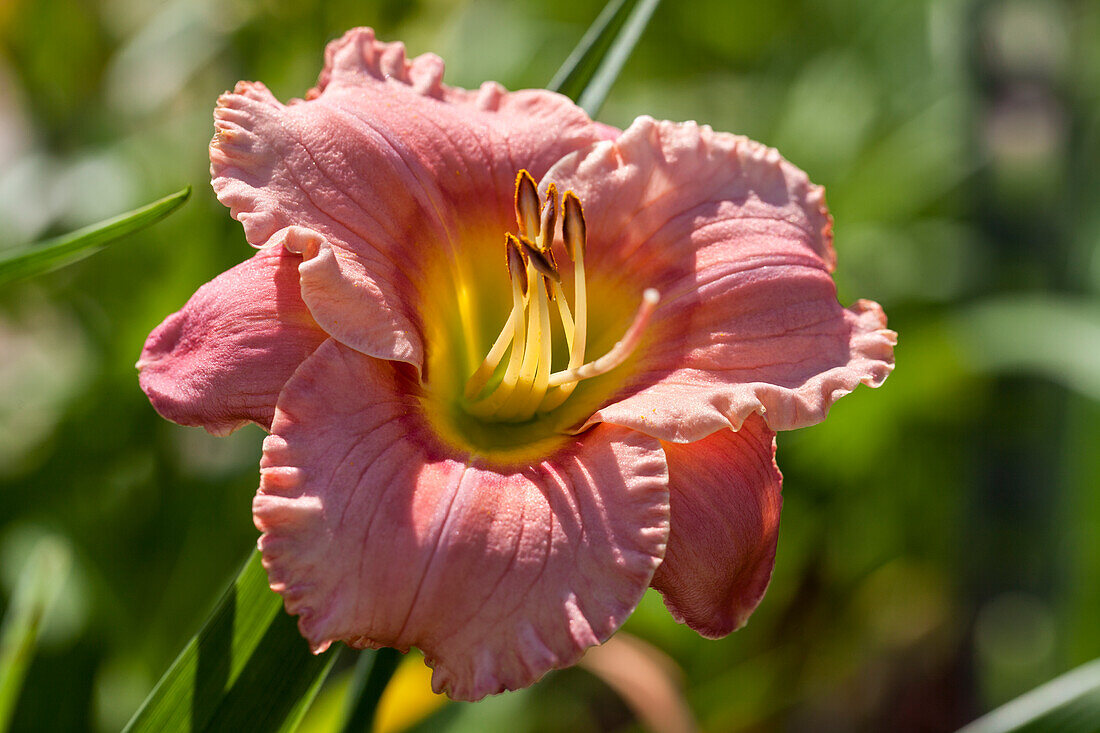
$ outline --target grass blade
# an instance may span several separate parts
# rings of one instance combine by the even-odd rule
[[[580,41],[556,73],[547,87],[549,90],[559,92],[576,100],[584,90],[625,17],[634,0],[610,0],[582,37]]]
[[[68,576],[71,556],[67,547],[53,540],[44,539],[37,544],[20,576],[0,630],[0,731],[7,730],[29,665],[36,647],[41,624],[54,600],[58,595]]]
[[[547,88],[564,94],[575,100],[591,117],[595,117],[652,16],[660,0],[611,0],[604,8],[550,82]]]
[[[578,105],[594,118],[602,106],[614,83],[645,29],[658,5],[661,0],[639,0],[634,7],[611,43],[591,78],[577,100]]]
[[[374,729],[378,704],[385,689],[397,668],[403,655],[395,649],[383,647],[377,650],[361,651],[355,671],[354,677],[348,691],[349,704],[343,727],[344,733],[367,733]]]
[[[298,631],[294,619],[283,611],[281,597],[270,591],[259,553],[254,551],[199,633],[189,642],[124,730],[132,732],[239,730],[258,731],[292,731],[304,714],[337,656],[335,650],[314,657]]]
[[[958,733],[1015,733],[1049,731],[1058,731],[1062,733],[1094,733],[1100,729],[1100,658],[1077,668],[1015,699],[962,728]]]
[[[0,252],[0,284],[45,273],[80,260],[98,251],[114,240],[154,224],[181,206],[190,196],[192,190],[190,186],[142,207],[62,236],[39,243]]]

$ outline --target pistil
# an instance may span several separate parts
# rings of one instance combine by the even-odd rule
[[[573,386],[580,381],[607,373],[622,364],[630,355],[637,346],[660,299],[657,289],[649,288],[644,291],[642,302],[630,326],[622,338],[605,354],[599,358],[586,364],[554,373],[549,377],[548,386],[569,385]]]

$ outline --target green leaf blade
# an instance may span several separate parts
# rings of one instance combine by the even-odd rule
[[[1058,731],[1062,733],[1094,733],[1100,729],[1100,658],[1081,666],[1022,695],[960,729],[959,733],[1037,733],[1047,731]]]
[[[643,33],[661,0],[639,0],[624,23],[577,101],[579,106],[594,118],[602,107],[614,83]]]
[[[191,187],[187,186],[179,191],[142,207],[53,239],[24,247],[20,247],[0,253],[0,284],[36,276],[73,263],[99,251],[109,243],[126,235],[145,228],[159,221],[183,205],[191,195]]]
[[[314,656],[297,630],[295,619],[283,611],[281,597],[270,591],[259,553],[254,551],[199,633],[188,643],[124,730],[131,732],[220,730],[291,731],[304,714],[336,658],[336,651]]]
[[[621,26],[626,14],[634,0],[611,0],[603,9],[555,74],[546,89],[564,94],[575,100],[581,95],[615,34]]]
[[[648,24],[661,0],[611,0],[604,8],[550,82],[547,88],[569,96],[593,118],[598,113],[618,76]]]

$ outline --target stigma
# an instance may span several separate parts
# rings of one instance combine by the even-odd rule
[[[482,362],[468,378],[465,388],[465,409],[472,415],[493,421],[522,422],[564,404],[580,381],[607,373],[622,364],[636,348],[659,301],[658,291],[647,288],[633,321],[618,342],[609,351],[593,361],[585,361],[588,307],[585,271],[586,225],[580,199],[570,190],[560,199],[554,182],[547,187],[545,201],[541,201],[533,177],[524,169],[516,176],[515,205],[518,233],[505,233],[505,261],[511,285],[512,308],[500,332]],[[559,218],[566,254],[573,263],[572,308],[552,250]],[[559,319],[568,351],[567,368],[553,373],[551,367],[553,358],[552,321]],[[487,389],[494,375],[498,373],[507,355],[499,382]]]

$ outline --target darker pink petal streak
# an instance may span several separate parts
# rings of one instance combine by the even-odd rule
[[[289,612],[300,614],[300,629],[316,650],[340,638],[356,646],[419,646],[435,669],[433,685],[458,699],[478,699],[488,694],[529,685],[549,669],[573,664],[585,648],[607,638],[634,609],[663,555],[668,535],[668,477],[663,450],[654,438],[613,426],[601,426],[569,440],[543,458],[524,465],[489,467],[442,445],[421,416],[415,384],[393,364],[369,358],[330,339],[311,356],[283,391],[270,437],[265,441],[261,487],[253,508],[257,525],[264,533],[260,543],[273,588],[283,595]]]
[[[313,320],[300,296],[297,268],[301,258],[277,246],[260,250],[251,258],[202,286],[181,310],[165,319],[149,336],[138,363],[140,385],[160,414],[182,425],[202,426],[214,434],[226,434],[250,421],[269,428],[274,412],[276,397],[295,369],[326,337]]]
[[[781,502],[781,475],[775,463],[775,435],[758,416],[752,416],[736,432],[727,429],[690,444],[664,444],[670,478],[671,531],[665,559],[653,578],[653,587],[660,591],[674,617],[709,638],[721,637],[743,626],[762,598],[771,578],[778,537]]]
[[[877,305],[863,301],[848,309],[839,306],[831,273],[835,259],[822,191],[774,151],[746,139],[689,123],[677,124],[640,118],[617,139],[569,156],[547,173],[546,180],[577,191],[586,208],[592,289],[607,283],[629,293],[654,286],[663,297],[621,395],[591,418],[627,426],[669,441],[692,442],[721,429],[737,428],[751,413],[763,414],[772,430],[791,429],[820,422],[833,402],[862,383],[878,386],[892,369],[894,337]]]

